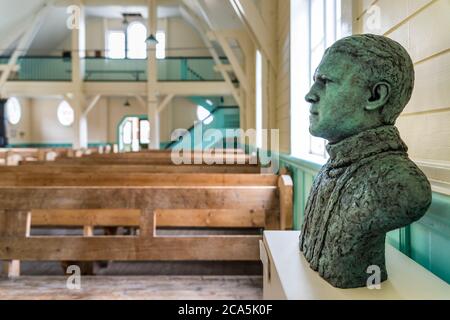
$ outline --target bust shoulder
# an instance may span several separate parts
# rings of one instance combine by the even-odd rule
[[[431,187],[426,177],[416,164],[405,155],[397,154],[389,154],[384,157],[376,159],[360,167],[349,180],[346,185],[340,202],[341,207],[345,207],[350,212],[360,211],[360,214],[367,214],[368,219],[379,220],[378,227],[382,228],[388,231],[394,228],[411,223],[421,218],[428,208],[431,203]]]

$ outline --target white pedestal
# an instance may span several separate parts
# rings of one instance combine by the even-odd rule
[[[298,248],[299,231],[266,231],[260,245],[261,260],[264,266],[264,299],[291,299],[298,300],[321,299],[450,299],[450,285],[445,282],[391,246],[386,244],[386,261],[389,280],[381,283],[381,289],[358,288],[354,289],[339,289],[332,286],[311,269],[309,265]]]

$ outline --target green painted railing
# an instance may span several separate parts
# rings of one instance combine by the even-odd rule
[[[85,81],[147,81],[147,61],[140,59],[118,59],[96,58],[84,58],[85,66]]]
[[[387,241],[399,250],[450,284],[450,196],[433,192],[433,200],[429,209],[423,218],[409,226],[389,232],[387,236]],[[320,169],[321,165],[313,163],[286,155],[280,155],[280,167],[288,167],[293,176],[294,186],[294,228],[299,230],[303,222],[305,206],[315,176]]]
[[[177,141],[172,142],[166,146],[166,149],[172,148],[197,149],[205,149],[215,147],[224,148],[224,141],[227,139],[233,138],[233,133],[231,136],[227,129],[238,129],[240,125],[239,118],[239,107],[216,107],[211,113],[210,117],[213,117],[212,123],[208,124],[198,122],[196,127],[193,126],[188,129],[188,133]],[[208,129],[216,129],[215,134],[220,132],[220,136],[208,136]],[[194,136],[201,133],[201,137]]]
[[[72,72],[71,67],[71,58],[53,57],[20,57],[17,63],[20,68],[17,72],[12,73],[9,78],[10,81],[71,81],[71,76]],[[0,57],[0,64],[7,64],[9,60],[9,57]]]
[[[119,59],[97,58],[84,58],[85,74],[85,81],[147,81],[147,60],[143,59]],[[158,81],[223,81],[222,75],[214,70],[214,62],[212,58],[208,57],[170,57],[157,61],[158,73]],[[17,72],[13,72],[9,80],[12,81],[71,81],[71,59],[59,57],[31,57],[27,56],[19,58],[18,63],[20,68]],[[0,57],[0,64],[6,64],[10,57]],[[228,63],[225,57],[221,59],[224,64]]]

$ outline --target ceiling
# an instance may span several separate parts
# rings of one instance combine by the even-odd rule
[[[122,18],[122,13],[139,13],[146,19],[148,16],[148,11],[146,6],[91,6],[86,8],[86,15],[89,17],[95,17],[115,19],[116,18]],[[159,6],[158,9],[157,14],[159,18],[167,18],[169,17],[180,16],[180,11],[177,5],[173,6]]]
[[[213,30],[234,29],[238,29],[243,27],[239,19],[234,12],[228,0],[159,0],[158,13],[158,17],[163,18],[180,16],[179,4],[186,3],[197,13],[197,15],[207,21]],[[32,50],[41,50],[58,48],[70,32],[66,26],[67,17],[66,6],[61,2],[66,0],[56,0],[56,5],[50,10],[50,18],[47,18],[32,44]],[[0,34],[6,35],[13,34],[16,29],[22,24],[30,21],[35,13],[42,8],[46,0],[0,0],[0,12],[5,13],[0,20]],[[145,1],[108,0],[102,1],[85,0],[88,5],[86,5],[86,13],[88,17],[113,18],[122,18],[122,13],[141,13],[144,18],[147,18],[148,13],[145,5]],[[117,3],[132,3],[138,5],[117,5]],[[114,3],[114,5],[106,5],[100,6],[101,3]],[[209,19],[205,19],[204,12],[207,12]],[[3,40],[0,36],[0,46]],[[89,1],[91,2],[96,5],[89,5]],[[200,2],[204,6],[199,6]]]

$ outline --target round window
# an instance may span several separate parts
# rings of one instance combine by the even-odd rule
[[[72,107],[70,106],[68,102],[64,101],[63,101],[58,105],[57,115],[59,122],[64,126],[71,126],[74,121],[74,111]]]
[[[197,108],[197,116],[198,120],[203,121],[204,124],[206,125],[210,124],[213,120],[214,118],[208,110],[202,106],[198,105]]]
[[[21,107],[20,103],[17,98],[11,97],[13,98],[8,99],[7,103],[6,104],[6,112],[7,118],[10,124],[15,125],[16,125],[20,122],[21,116]]]

